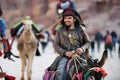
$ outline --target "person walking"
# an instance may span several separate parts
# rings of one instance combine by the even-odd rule
[[[109,31],[107,29],[106,34],[104,38],[105,42],[105,49],[108,49],[110,53],[111,59],[113,57],[112,52],[112,37]]]
[[[114,31],[111,32],[112,40],[112,46],[114,51],[116,51],[116,47],[117,39],[117,33]]]
[[[1,4],[0,7],[0,36],[3,43],[3,46],[4,50],[3,48],[4,56],[5,60],[7,58],[13,61],[13,58],[12,60],[10,56],[14,53],[11,52],[11,45],[9,43],[8,39],[6,35],[7,25],[5,21],[2,17],[3,13],[1,8]],[[2,51],[0,51],[0,54],[2,54]]]
[[[91,43],[91,53],[92,57],[94,57],[95,47],[95,42],[94,38],[92,38]]]
[[[120,60],[120,35],[118,38],[118,57]]]
[[[68,8],[76,9],[76,4],[75,6],[74,0],[58,0],[58,2],[56,6],[56,12],[59,18],[61,15],[61,14],[63,11],[64,10]]]
[[[95,34],[95,40],[97,44],[97,49],[99,54],[100,50],[101,44],[103,40],[103,36],[101,32],[97,31]]]

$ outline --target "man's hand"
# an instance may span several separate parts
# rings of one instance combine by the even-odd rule
[[[84,52],[83,51],[81,48],[77,48],[75,52],[76,52],[76,54],[80,55]]]
[[[73,54],[73,52],[71,51],[67,51],[65,54],[66,56],[71,58]]]

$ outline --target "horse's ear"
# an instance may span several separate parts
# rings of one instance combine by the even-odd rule
[[[108,49],[104,50],[103,55],[105,58],[108,58],[108,50],[106,50]]]
[[[105,64],[106,60],[108,57],[108,51],[106,50],[104,50],[102,57],[99,63],[98,62],[99,67],[101,67]]]

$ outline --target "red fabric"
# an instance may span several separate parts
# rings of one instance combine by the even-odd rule
[[[96,72],[101,72],[105,78],[108,74],[103,68],[98,68],[97,67]]]
[[[64,11],[64,15],[70,15],[75,16],[75,15],[73,11],[74,10],[69,10],[65,12]]]
[[[5,80],[15,80],[16,78],[15,77],[10,75],[6,75],[5,78]]]
[[[112,43],[112,37],[109,33],[109,35],[107,35],[105,42],[109,44],[110,43]]]
[[[56,71],[50,71],[48,70],[49,68],[45,70],[45,73],[43,77],[43,80],[54,80],[55,74]]]
[[[76,76],[78,80],[83,80],[82,76],[83,78],[83,72],[80,73],[76,74],[74,74],[75,78]]]
[[[6,46],[4,50],[6,51],[10,51],[12,48],[10,44],[9,43],[8,39],[4,39],[2,40],[4,45]]]
[[[1,57],[3,53],[0,51],[0,55]]]
[[[37,40],[38,39],[42,39],[40,38],[44,39],[46,37],[42,34],[38,34],[40,35],[36,35]]]
[[[56,31],[56,29],[55,31],[56,26],[53,26],[51,30],[53,35],[55,35]]]

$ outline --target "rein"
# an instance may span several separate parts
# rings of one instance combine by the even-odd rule
[[[75,66],[76,70],[77,75],[78,74],[78,70],[77,63],[77,61],[80,66],[80,60],[79,62],[80,56],[79,58],[77,54],[73,54],[72,58],[74,61]]]
[[[82,58],[74,52],[73,51],[72,59],[74,62],[75,67],[76,71],[77,72],[73,75],[72,80],[74,80],[75,76],[76,78],[77,76],[78,80],[83,80],[82,76],[83,78],[83,72],[78,73],[80,72],[78,72],[79,68],[78,69],[77,63],[78,61],[78,65],[82,66],[81,65],[81,62],[85,60]]]
[[[78,61],[78,65],[82,66],[81,63],[84,62],[85,62],[85,60],[79,56],[79,55],[74,52],[76,51],[73,51],[72,59],[73,59],[75,66],[77,74],[78,74],[78,70],[77,63]]]

